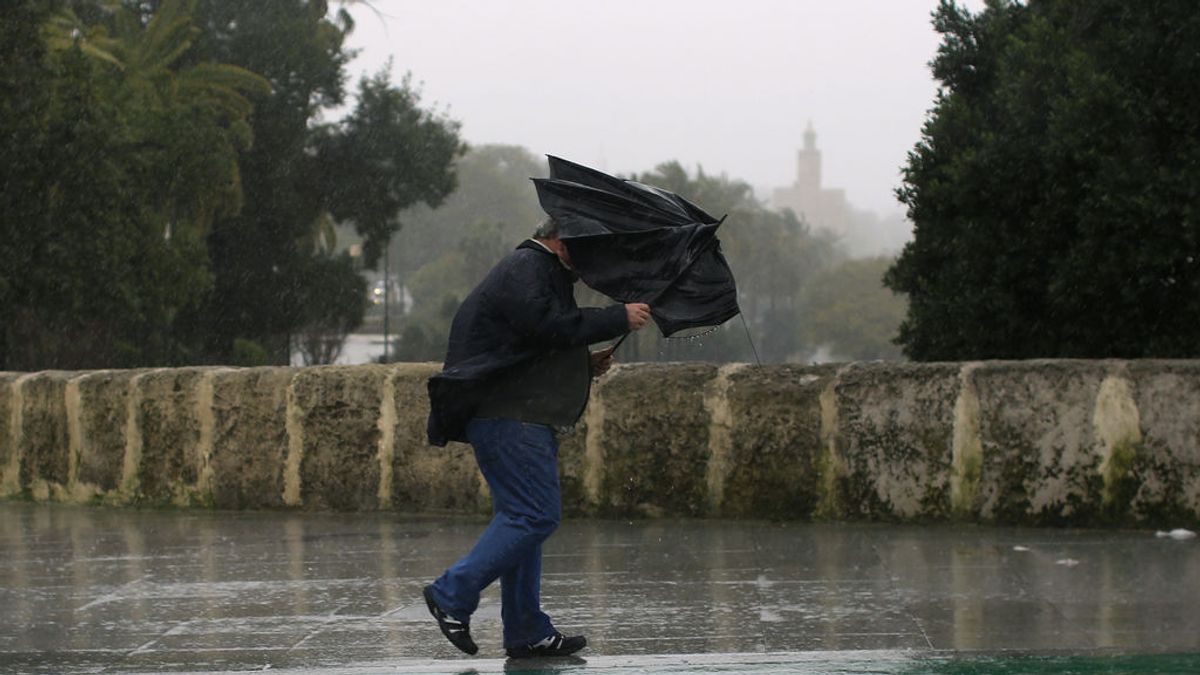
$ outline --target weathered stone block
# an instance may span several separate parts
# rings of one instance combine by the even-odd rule
[[[411,511],[433,511],[486,512],[490,510],[490,501],[475,461],[472,448],[467,444],[452,442],[445,447],[432,446],[427,442],[426,425],[429,412],[427,379],[440,370],[439,364],[422,363],[393,365],[392,390],[394,394],[393,417],[389,421],[394,430],[394,452],[391,463],[392,477],[390,497],[392,508]]]
[[[1136,402],[1144,439],[1134,465],[1140,487],[1133,500],[1132,509],[1136,517],[1169,527],[1179,524],[1200,522],[1200,363],[1193,361],[1133,361],[1128,366],[1130,377],[1134,381]]]
[[[559,435],[559,444],[558,463],[564,516],[581,516],[593,513],[595,509],[585,485],[589,466],[587,454],[588,413],[586,409],[584,414],[569,432]]]
[[[81,485],[90,486],[100,492],[111,492],[119,489],[123,473],[127,441],[127,428],[129,412],[130,380],[143,371],[125,370],[112,370],[87,374],[76,380],[80,399],[79,412],[79,426],[80,432],[77,480]]]
[[[870,363],[851,366],[842,371],[836,389],[837,453],[845,465],[845,472],[838,482],[838,500],[841,513],[850,518],[901,519],[939,519],[947,517],[950,511],[950,481],[955,406],[959,388],[959,364]]]
[[[289,368],[253,368],[214,373],[212,383],[213,436],[208,465],[211,474],[209,481],[213,506],[230,509],[253,508],[274,508],[283,506],[284,472],[288,452],[287,417],[288,387],[297,370]]]
[[[66,489],[69,477],[69,440],[65,393],[66,383],[76,374],[59,371],[47,371],[36,374],[20,383],[21,413],[21,442],[22,454],[20,476],[22,489],[29,490],[34,499],[48,499],[53,491],[60,494]]]
[[[820,498],[822,449],[820,394],[836,372],[828,367],[779,366],[770,368],[748,367],[732,372],[725,378],[729,384],[714,404],[728,406],[729,447],[724,449],[713,443],[714,461],[725,465],[722,493],[715,506],[720,515],[784,519],[806,519],[812,516]],[[714,473],[710,466],[710,488],[714,487]]]
[[[1103,458],[1097,450],[1092,420],[1097,394],[1111,367],[1103,361],[1057,361],[994,362],[980,365],[972,376],[980,407],[979,430],[983,457],[979,490],[981,518],[1004,523],[1039,524],[1087,523],[1099,518],[1103,480],[1100,468]]]
[[[302,369],[293,379],[292,386],[303,440],[300,479],[302,502],[308,508],[346,510],[378,508],[381,467],[379,455],[380,430],[378,421],[381,407],[382,389],[390,369],[380,365],[328,366]]]
[[[709,458],[709,418],[704,405],[705,388],[717,373],[716,366],[709,364],[640,364],[616,368],[592,394],[599,397],[604,412],[601,433],[603,452],[598,507],[601,514],[700,515],[708,509],[706,474]]]
[[[0,496],[10,496],[20,492],[20,454],[19,450],[20,438],[20,429],[13,423],[19,421],[18,407],[19,396],[13,391],[17,381],[24,374],[9,372],[0,372]]]
[[[203,461],[200,445],[201,423],[198,401],[200,380],[207,368],[182,368],[148,372],[141,375],[136,385],[137,424],[140,434],[137,489],[135,499],[154,504],[188,504],[193,500]]]
[[[577,430],[560,438],[559,467],[566,514],[707,516],[935,520],[949,516],[1022,524],[1146,524],[1163,528],[1200,524],[1200,361],[1053,361],[955,364],[865,363],[840,367],[646,364],[619,367],[600,382]],[[433,448],[425,442],[426,382],[436,363],[300,369],[196,369],[70,373],[0,373],[0,497],[126,502],[254,508],[301,504],[314,508],[487,512],[490,498],[467,445]]]

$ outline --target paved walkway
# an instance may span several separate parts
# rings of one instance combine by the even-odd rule
[[[1025,672],[1038,664],[1093,663],[1092,673],[1124,663],[1124,672],[1200,672],[1200,541],[1157,538],[1154,533],[867,525],[821,525],[720,521],[567,521],[546,547],[543,602],[561,629],[586,633],[592,645],[577,660],[535,665],[541,669],[617,672]],[[0,503],[0,672],[93,672],[291,670],[306,672],[504,672],[497,588],[488,592],[472,626],[482,652],[469,660],[443,640],[425,609],[419,589],[468,548],[486,523],[480,519],[367,514],[227,513],[117,510]],[[961,670],[1010,658],[1019,653],[1026,670]]]

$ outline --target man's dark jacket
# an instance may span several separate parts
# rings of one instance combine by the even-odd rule
[[[431,409],[427,431],[431,444],[442,446],[448,441],[466,441],[466,427],[491,383],[553,349],[583,346],[619,336],[628,330],[625,308],[619,304],[604,308],[578,308],[573,293],[574,273],[563,266],[557,256],[535,241],[527,240],[499,262],[463,302],[453,319],[443,371],[428,381]]]

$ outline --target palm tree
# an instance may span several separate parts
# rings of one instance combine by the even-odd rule
[[[180,224],[188,224],[202,236],[218,213],[240,210],[242,198],[238,153],[250,147],[253,135],[248,119],[254,108],[249,96],[270,94],[271,88],[268,80],[246,69],[229,64],[201,63],[179,65],[201,30],[192,21],[193,0],[164,0],[147,16],[116,0],[91,0],[94,7],[105,20],[88,25],[68,6],[51,17],[42,31],[51,52],[78,49],[103,67],[116,70],[127,104],[163,115],[199,115],[220,130],[205,159],[218,165],[206,167],[204,185],[188,184],[192,177],[178,171],[164,192],[162,208],[167,221],[164,234],[169,239]],[[150,139],[147,145],[164,149],[171,143],[162,144]]]

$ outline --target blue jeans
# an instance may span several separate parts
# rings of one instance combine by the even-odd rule
[[[499,577],[501,583],[505,648],[533,644],[555,633],[549,617],[540,608],[541,545],[557,528],[561,520],[561,500],[557,466],[558,443],[553,430],[546,426],[505,419],[477,419],[470,421],[467,432],[479,466],[491,490],[494,516],[489,525],[471,551],[446,571],[432,586],[433,600],[456,620],[467,621],[478,605],[482,591]]]

